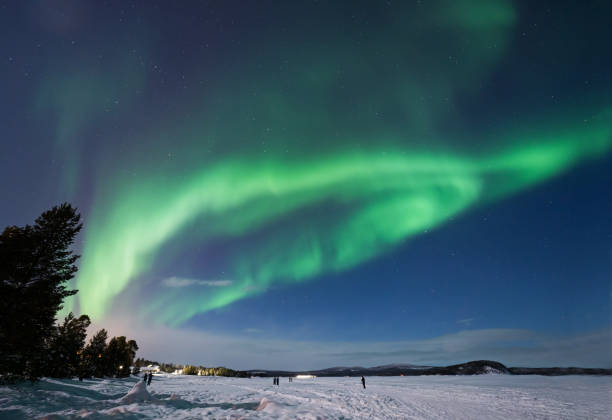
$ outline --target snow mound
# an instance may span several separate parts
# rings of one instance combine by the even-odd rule
[[[131,404],[136,402],[151,401],[153,398],[146,388],[144,381],[138,381],[126,395],[117,401],[124,404]]]
[[[261,401],[259,405],[256,409],[256,411],[268,410],[271,409],[277,408],[277,406],[275,403],[264,397]]]

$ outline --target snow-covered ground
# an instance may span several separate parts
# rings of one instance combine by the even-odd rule
[[[280,386],[272,386],[272,378],[238,379],[234,378],[157,375],[149,388],[133,379],[79,380],[62,380],[44,379],[35,385],[0,386],[0,419],[127,418],[131,419],[150,418],[187,419],[209,418],[312,419],[505,419],[547,418],[606,419],[612,418],[612,377],[568,376],[556,377],[499,375],[407,377],[367,377],[367,389],[362,389],[360,378],[334,378],[296,379],[290,384],[287,378],[281,378]]]

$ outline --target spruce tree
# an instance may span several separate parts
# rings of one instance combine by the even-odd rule
[[[67,282],[74,277],[77,270],[75,263],[78,258],[70,248],[76,235],[81,230],[80,216],[71,205],[65,203],[43,213],[32,226],[28,225],[24,227],[11,226],[6,228],[0,236],[0,373],[4,378],[11,377],[35,379],[41,376],[44,367],[50,361],[46,349],[55,331],[54,327],[56,314],[62,307],[63,300],[77,292],[66,287]]]
[[[84,376],[104,377],[110,369],[108,366],[108,362],[106,356],[106,349],[107,345],[106,341],[108,337],[107,331],[105,329],[101,329],[91,338],[84,350],[84,356],[87,375]]]
[[[50,341],[49,347],[47,351],[49,355],[49,362],[45,370],[45,374],[52,377],[88,376],[82,370],[83,366],[82,355],[87,334],[86,330],[90,324],[90,318],[86,315],[81,315],[78,319],[71,313],[65,319],[63,324],[56,327],[56,331]]]
[[[119,337],[113,337],[109,342],[105,352],[105,357],[108,362],[108,369],[107,373],[109,376],[126,377],[130,375],[130,367],[133,363],[138,346],[134,340],[126,340],[126,336],[121,336]]]

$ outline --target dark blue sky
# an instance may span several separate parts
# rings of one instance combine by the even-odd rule
[[[299,338],[305,334],[315,339],[328,340],[340,335],[353,340],[375,337],[384,340],[425,338],[466,328],[524,328],[560,334],[572,334],[609,327],[611,319],[610,290],[612,263],[612,195],[604,193],[609,187],[612,159],[608,158],[580,167],[550,182],[507,200],[469,213],[427,235],[406,242],[387,255],[350,271],[297,286],[278,286],[265,294],[195,318],[191,323],[219,330],[232,329],[245,324],[244,315],[254,325],[263,327],[267,333]]]

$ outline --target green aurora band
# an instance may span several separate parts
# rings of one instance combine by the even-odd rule
[[[116,193],[111,211],[102,217],[95,215],[88,229],[78,283],[80,303],[95,317],[103,316],[109,309],[114,297],[122,292],[130,282],[150,269],[160,248],[196,220],[204,220],[207,228],[191,232],[201,243],[222,236],[236,237],[267,228],[278,218],[314,206],[336,206],[343,210],[322,220],[296,224],[267,239],[248,252],[234,254],[229,275],[232,283],[224,287],[189,287],[164,290],[149,307],[150,313],[160,322],[176,326],[199,313],[224,306],[248,296],[263,292],[273,283],[299,282],[326,273],[348,269],[376,257],[405,240],[440,225],[474,205],[501,199],[561,172],[583,159],[606,153],[612,141],[610,123],[604,121],[534,139],[522,138],[508,143],[516,145],[487,156],[468,157],[457,154],[421,153],[405,150],[336,154],[309,161],[290,162],[279,158],[254,161],[229,160],[191,175],[169,188],[163,188],[152,178]]]
[[[37,112],[55,118],[55,147],[64,167],[60,186],[68,197],[93,194],[91,208],[87,211],[75,302],[66,302],[66,312],[76,305],[97,320],[128,304],[130,312],[169,325],[179,325],[196,315],[266,291],[271,286],[313,280],[325,274],[346,271],[384,254],[408,239],[443,225],[469,209],[506,198],[561,173],[587,159],[607,154],[612,143],[610,113],[584,120],[610,105],[608,98],[586,97],[569,112],[558,112],[565,105],[529,104],[530,97],[517,104],[494,103],[492,115],[478,116],[478,128],[463,118],[471,112],[461,107],[491,93],[484,87],[490,75],[516,60],[518,12],[510,0],[442,0],[438,2],[399,2],[392,7],[368,1],[364,14],[371,25],[347,19],[353,12],[333,3],[305,5],[305,13],[281,31],[275,26],[238,34],[242,45],[219,43],[225,48],[196,50],[164,41],[154,26],[115,34],[111,27],[103,45],[93,45],[61,60],[62,67],[49,69],[35,100]],[[181,287],[165,287],[159,268],[169,265],[177,277],[200,277],[173,263],[177,256],[213,246],[220,239],[232,244],[224,250],[222,276],[208,274]],[[164,49],[183,50],[192,55],[179,63],[164,61]],[[508,71],[529,83],[543,76],[511,67]],[[519,50],[519,63],[533,58]],[[116,49],[129,38],[129,47]],[[508,50],[515,55],[503,62]]]

